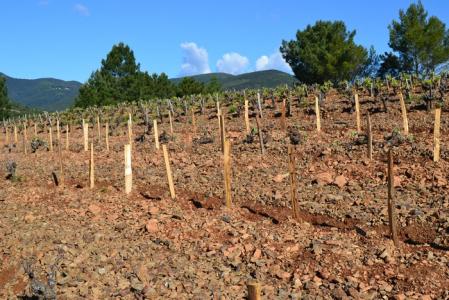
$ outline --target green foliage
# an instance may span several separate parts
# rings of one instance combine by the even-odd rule
[[[365,78],[363,81],[363,85],[365,89],[369,91],[370,90],[373,83],[373,80],[372,79],[368,77],[369,78]]]
[[[142,82],[141,87],[141,98],[158,99],[171,98],[176,95],[176,86],[171,82],[166,74],[162,72],[159,76],[155,73],[150,76],[146,72],[140,74]]]
[[[361,70],[358,74],[359,77],[375,77],[379,69],[381,56],[377,55],[377,54],[374,47],[372,45],[368,51],[368,55],[365,64],[361,66]]]
[[[197,81],[191,77],[184,77],[178,85],[177,88],[177,94],[179,97],[189,95],[194,95],[203,93],[205,89],[205,84],[201,82]]]
[[[212,94],[217,93],[222,91],[221,84],[216,76],[212,76],[210,80],[205,86],[204,93],[208,94]]]
[[[75,101],[75,106],[81,107],[113,105],[122,102],[130,102],[142,99],[168,98],[175,96],[175,87],[172,82],[168,79],[167,75],[163,73],[159,75],[155,74],[150,76],[147,72],[140,71],[140,65],[136,63],[133,51],[126,44],[120,43],[113,46],[106,58],[101,61],[101,68],[92,73],[88,81],[80,87],[78,96]]]
[[[133,52],[127,45],[120,43],[118,45],[114,45],[106,58],[101,61],[101,67],[98,71],[93,72],[87,82],[80,87],[79,94],[75,101],[75,106],[83,107],[109,105],[124,101],[138,100],[140,88],[139,84],[144,80],[145,75],[141,74],[140,70],[140,66],[136,64]]]
[[[289,64],[294,72],[295,76],[302,82],[310,84],[313,83],[323,83],[328,80],[336,83],[341,80],[351,80],[362,71],[368,62],[368,51],[362,46],[356,45],[354,41],[355,31],[347,31],[344,22],[340,21],[331,22],[329,21],[317,21],[314,26],[308,25],[304,31],[297,31],[296,36],[296,40],[287,41],[283,41],[280,50],[284,58]]]
[[[195,75],[190,77],[207,85],[215,77],[216,77],[221,86],[221,90],[240,90],[249,89],[270,88],[274,88],[281,85],[285,85],[292,86],[298,82],[294,76],[277,70],[268,70],[264,71],[257,71],[238,75],[234,75],[223,73],[215,73]],[[179,84],[183,78],[175,78],[170,80],[175,84]]]
[[[178,84],[176,88],[176,93],[178,97],[182,97],[191,95],[208,94],[213,94],[221,91],[221,85],[216,77],[212,77],[207,84],[200,81],[196,80],[192,77],[184,77]]]
[[[30,114],[38,112],[37,110],[33,110],[26,107],[17,103],[10,101],[5,77],[0,75],[0,121],[2,121],[9,118],[16,117],[26,114]]]
[[[384,77],[388,75],[392,76],[397,77],[403,69],[402,66],[401,62],[398,56],[391,52],[385,52],[385,53],[379,56],[381,61],[379,69],[377,73],[377,76],[382,77]]]
[[[234,103],[230,105],[228,109],[228,113],[230,114],[233,114],[237,112],[237,110],[236,103],[235,105]]]
[[[319,89],[322,94],[327,95],[327,94],[333,87],[333,83],[331,81],[327,81],[325,82],[319,86]]]
[[[12,102],[20,103],[22,105],[48,111],[62,110],[72,105],[82,83],[75,81],[67,81],[51,78],[27,79],[19,79],[10,77],[5,75],[7,84],[9,97]]]
[[[114,105],[121,102],[129,102],[141,100],[172,98],[176,95],[181,97],[182,96],[206,93],[212,93],[221,91],[221,87],[217,78],[211,78],[208,84],[197,81],[190,77],[184,77],[177,86],[169,79],[165,73],[149,75],[147,72],[140,71],[140,65],[136,63],[133,51],[126,44],[120,43],[118,45],[114,45],[106,58],[101,61],[101,68],[92,73],[88,81],[80,87],[78,96],[75,101],[75,106],[82,107],[97,106]]]
[[[435,70],[437,66],[449,60],[449,34],[444,23],[436,17],[432,16],[428,18],[428,14],[425,10],[420,0],[417,4],[413,3],[408,7],[407,11],[400,10],[399,15],[399,21],[394,20],[389,27],[389,31],[390,39],[389,44],[391,48],[399,54],[401,65],[401,70],[407,72],[413,72],[417,75],[422,72],[426,75]]]
[[[8,96],[8,91],[6,85],[6,80],[4,77],[0,76],[0,118],[3,119],[8,118],[10,115],[10,109],[11,105]]]

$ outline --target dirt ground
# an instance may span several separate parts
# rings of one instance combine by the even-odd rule
[[[24,154],[22,140],[12,147],[5,145],[1,134],[0,175],[0,299],[31,299],[39,294],[48,299],[244,299],[247,295],[246,282],[256,279],[262,284],[262,298],[268,299],[449,299],[449,138],[449,112],[443,107],[441,129],[441,161],[433,163],[433,143],[434,113],[425,111],[419,104],[407,104],[410,136],[403,136],[400,106],[397,97],[391,97],[386,114],[380,103],[361,96],[362,114],[370,110],[374,137],[374,160],[366,159],[367,144],[363,133],[357,134],[351,101],[334,96],[322,103],[322,133],[316,133],[313,104],[293,102],[292,113],[287,119],[288,131],[280,130],[279,101],[275,110],[268,99],[263,108],[262,126],[266,142],[266,154],[261,156],[257,134],[251,144],[247,141],[243,116],[228,114],[225,122],[228,137],[232,142],[232,209],[224,206],[223,162],[216,112],[212,107],[204,114],[196,113],[196,133],[187,116],[176,116],[174,123],[174,136],[167,141],[176,194],[175,201],[170,198],[162,151],[155,149],[152,130],[144,139],[133,142],[133,192],[127,196],[124,192],[124,145],[128,140],[126,126],[111,131],[109,152],[105,150],[104,133],[99,140],[94,126],[89,131],[95,146],[95,188],[89,189],[89,153],[83,150],[81,126],[74,127],[70,135],[70,150],[62,150],[63,177],[61,176],[56,134],[54,151],[50,152],[42,147],[34,153]],[[400,241],[397,249],[389,237],[387,199],[387,151],[391,146],[394,150],[395,208]],[[299,220],[292,219],[287,148],[293,135],[300,136],[300,143],[296,146]],[[6,165],[13,161],[17,164],[15,177],[7,179]],[[158,130],[169,132],[168,118],[164,119]],[[134,137],[142,136],[143,126],[135,124]],[[56,187],[52,172],[64,183]],[[47,141],[47,134],[41,129],[38,138]],[[255,114],[252,110],[251,126],[256,127]],[[205,144],[206,136],[214,141]]]

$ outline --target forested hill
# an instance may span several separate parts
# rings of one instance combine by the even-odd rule
[[[75,81],[67,81],[51,78],[27,79],[17,79],[8,76],[0,72],[0,76],[5,76],[9,97],[12,101],[31,108],[49,111],[63,110],[73,104],[82,83]],[[270,88],[286,84],[291,85],[298,81],[295,77],[287,73],[275,70],[269,70],[265,71],[259,71],[235,75],[223,73],[213,73],[191,76],[195,80],[207,83],[215,76],[220,83],[223,90],[240,90],[248,88],[261,88],[265,87]],[[176,84],[180,82],[183,78],[172,78],[171,81]]]
[[[51,78],[27,79],[18,79],[10,77],[5,74],[0,73],[0,75],[5,77],[8,90],[8,95],[11,100],[20,104],[33,108],[50,111],[62,110],[70,106],[73,102],[78,93],[81,83],[76,81],[67,81]]]
[[[285,72],[274,70],[268,70],[264,71],[259,71],[241,74],[239,75],[233,75],[225,73],[213,73],[190,76],[194,79],[205,83],[209,82],[215,75],[224,90],[240,90],[248,88],[261,88],[265,87],[269,88],[273,88],[277,86],[286,84],[291,85],[297,82],[297,79],[293,76]],[[183,78],[170,79],[175,83],[180,82]]]

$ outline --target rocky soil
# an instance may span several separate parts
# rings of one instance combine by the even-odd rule
[[[70,151],[62,150],[63,177],[61,176],[58,151],[48,152],[43,145],[34,153],[24,154],[21,140],[15,145],[6,145],[1,134],[0,175],[0,299],[40,297],[44,299],[244,299],[247,295],[246,282],[256,278],[262,285],[262,297],[269,299],[449,299],[449,139],[448,111],[443,108],[441,135],[441,162],[433,163],[433,113],[422,110],[418,105],[408,104],[410,136],[403,136],[399,102],[393,96],[388,103],[389,113],[382,112],[382,104],[361,96],[361,112],[371,111],[374,136],[374,160],[366,159],[366,137],[355,131],[355,117],[350,100],[334,96],[322,104],[322,133],[316,133],[313,103],[294,103],[287,131],[281,131],[279,113],[270,107],[271,101],[266,100],[262,124],[267,155],[260,155],[257,135],[252,139],[245,136],[243,114],[227,114],[226,127],[232,143],[232,180],[233,208],[224,207],[222,158],[216,112],[210,107],[203,116],[198,110],[196,117],[196,133],[187,116],[177,116],[174,123],[175,134],[167,140],[177,199],[171,200],[168,188],[162,151],[154,149],[153,132],[133,144],[133,191],[129,196],[124,194],[124,161],[123,146],[127,141],[127,130],[124,126],[112,131],[109,153],[105,150],[104,136],[98,139],[94,126],[90,131],[95,147],[95,188],[90,189],[88,175],[89,153],[83,151],[81,127],[72,127]],[[387,202],[386,150],[393,147],[395,160],[395,204],[400,240],[398,249],[389,238]],[[299,220],[292,219],[287,148],[291,141],[299,138],[297,153],[297,196],[300,212]],[[135,137],[142,136],[143,126],[139,124],[133,128]],[[169,125],[166,117],[158,129],[169,133]],[[14,177],[8,176],[13,161],[16,165]],[[64,183],[56,187],[53,174]],[[41,130],[39,138],[46,141],[47,135]],[[255,127],[254,111],[250,123]]]

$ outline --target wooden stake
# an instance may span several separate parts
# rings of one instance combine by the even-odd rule
[[[224,184],[225,198],[225,202],[227,207],[230,208],[232,204],[231,187],[231,157],[230,159],[231,145],[229,139],[225,139],[224,146],[224,156],[223,154],[224,160]]]
[[[187,132],[185,139],[186,143],[186,148],[187,152],[191,152],[192,150],[192,142],[193,144],[192,136],[190,132]]]
[[[221,142],[221,130],[222,132],[221,126],[222,128],[221,123],[221,115],[222,113],[220,109],[218,109],[217,114],[218,125],[220,140]],[[218,102],[217,103],[218,105]]]
[[[129,144],[131,145],[133,144],[132,139],[133,134],[132,131],[132,122],[131,115],[129,112],[128,127],[128,134]]]
[[[53,146],[52,131],[52,127],[50,126],[48,127],[49,133],[49,151],[52,152],[53,150]]]
[[[368,144],[367,149],[367,153],[368,159],[372,160],[373,156],[373,142],[372,129],[371,120],[369,112],[367,114],[367,136],[368,140],[367,142]]]
[[[170,130],[170,134],[173,139],[174,134],[173,125],[173,124],[171,112],[170,110],[168,111],[169,115]]]
[[[285,131],[286,127],[286,101],[287,100],[283,99],[281,111],[281,130],[284,131]]]
[[[261,286],[259,282],[255,281],[251,281],[247,283],[248,296],[248,300],[261,300]]]
[[[360,133],[361,131],[361,126],[360,109],[359,98],[357,93],[355,93],[354,97],[355,101],[356,119],[357,132]]]
[[[89,170],[90,188],[93,189],[94,187],[94,181],[95,183],[94,174],[94,153],[93,144],[91,141],[90,147],[91,151],[90,152],[90,159]]]
[[[106,145],[106,149],[109,153],[109,124],[107,121],[105,124],[105,139]]]
[[[14,126],[14,143],[17,144],[18,142],[17,128],[15,124]]]
[[[258,91],[257,96],[258,106],[260,117],[261,118],[263,118],[262,112],[262,108],[260,94]]]
[[[34,137],[37,137],[37,125],[38,124],[34,123]]]
[[[63,165],[61,146],[61,141],[59,141],[58,144],[58,154],[59,158],[60,172],[60,176],[59,185],[63,185],[64,183]]]
[[[23,133],[24,149],[24,153],[26,156],[27,152],[27,126],[25,122],[23,125],[24,129],[23,127]]]
[[[170,165],[168,153],[167,148],[165,144],[162,145],[164,159],[165,163],[167,176],[170,192],[171,198],[174,200],[176,198],[175,193],[172,175]]]
[[[96,116],[97,130],[97,134],[98,140],[100,143],[101,139],[101,128],[100,119],[98,115]]]
[[[160,150],[159,137],[158,132],[157,121],[155,118],[153,121],[154,136],[155,140],[155,145],[156,149]]]
[[[194,110],[195,109],[191,108],[192,119],[192,123],[193,133],[195,134],[197,130],[196,123],[195,115]]]
[[[220,114],[220,120],[219,118],[220,124],[220,137],[222,153],[224,153],[226,135],[224,119],[224,115],[222,114]]]
[[[403,125],[404,135],[407,136],[409,135],[409,130],[407,114],[405,102],[403,97],[402,93],[399,93],[399,97],[400,101],[402,115],[403,121]]]
[[[258,115],[256,115],[256,123],[259,137],[259,141],[261,153],[263,156],[265,153],[265,149],[263,140],[263,136],[260,121],[260,119]]]
[[[393,154],[391,148],[388,153],[388,206],[389,224],[391,237],[396,247],[400,246],[399,245],[396,227],[396,223],[394,207],[394,184],[393,161]]]
[[[438,162],[440,158],[440,126],[441,112],[441,108],[436,108],[435,110],[435,114],[434,133],[434,153],[433,160],[434,162]]]
[[[9,127],[7,127],[5,128],[6,132],[6,144],[9,144],[10,140],[9,133]]]
[[[245,105],[244,103],[245,109],[245,118],[246,132],[249,136],[250,133],[250,129],[251,131],[250,127],[249,116],[249,105],[248,100],[245,100]]]
[[[56,120],[57,134],[57,139],[59,143],[61,141],[60,130],[59,119]]]
[[[290,144],[288,148],[289,162],[290,184],[291,203],[293,216],[297,221],[299,218],[298,203],[296,197],[297,186],[296,185],[296,155],[294,147]]]
[[[132,188],[132,166],[131,149],[131,145],[127,144],[124,146],[125,164],[125,193],[128,194],[131,192]]]
[[[84,149],[86,151],[88,151],[88,131],[89,127],[88,123],[85,123],[83,119],[83,133]]]
[[[66,151],[70,150],[69,149],[69,126],[70,125],[66,124],[66,129],[65,127],[66,131]]]
[[[316,124],[317,132],[321,132],[321,128],[320,113],[319,101],[317,96],[315,96],[315,106],[316,120]]]

